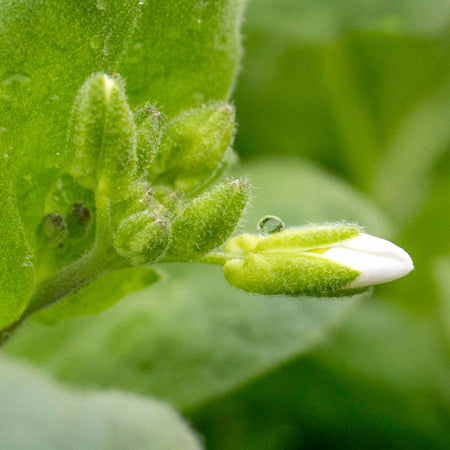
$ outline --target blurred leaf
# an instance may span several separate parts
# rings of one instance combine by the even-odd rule
[[[331,327],[335,326],[354,300],[250,296],[227,285],[218,267],[175,265],[167,269],[171,276],[149,290],[129,297],[98,317],[71,319],[50,329],[29,323],[7,344],[6,351],[39,364],[62,380],[88,386],[114,387],[159,397],[183,407],[193,407],[232,390],[264,374],[279,365],[309,350],[324,338]],[[370,203],[343,183],[314,167],[289,160],[285,161],[273,160],[243,168],[260,187],[249,221],[252,230],[262,215],[270,213],[281,215],[290,226],[307,221],[345,220],[365,222],[371,230],[384,233],[389,229],[388,222]]]
[[[255,188],[255,198],[250,209],[244,219],[250,230],[255,231],[260,218],[268,214],[278,216],[285,222],[286,226],[294,226],[311,223],[338,222],[342,221],[355,222],[366,228],[368,233],[383,237],[389,237],[393,231],[390,223],[386,216],[365,196],[340,179],[315,165],[292,158],[261,158],[251,163],[244,163],[239,168],[239,174],[247,174]]]
[[[2,407],[0,413],[0,439],[2,450],[55,450],[66,449],[113,450],[128,449],[139,450],[150,449],[166,450],[181,449],[199,449],[200,445],[197,438],[176,413],[165,405],[148,399],[144,400],[136,397],[117,392],[91,393],[63,390],[60,386],[27,368],[2,357],[0,361],[0,403]]]
[[[431,184],[431,172],[435,164],[446,151],[450,150],[450,131],[448,125],[448,119],[450,112],[450,83],[418,104],[404,121],[397,134],[392,140],[375,170],[373,182],[373,189],[375,194],[399,223],[403,224],[407,222],[412,213],[424,202],[427,191]]]
[[[439,32],[446,28],[450,14],[450,6],[446,0],[425,0],[407,1],[385,0],[342,0],[338,2],[331,0],[253,0],[250,4],[251,11],[248,21],[252,27],[265,30],[271,35],[278,34],[301,42],[316,39],[325,39],[337,33],[342,27],[356,29],[422,33],[427,35]]]
[[[26,306],[30,292],[34,283],[34,274],[32,256],[25,240],[22,224],[16,206],[16,200],[11,186],[10,173],[4,159],[4,156],[0,156],[0,240],[1,244],[0,263],[0,330],[18,319]]]
[[[450,143],[442,124],[448,101],[449,62],[448,37],[449,5],[445,0],[404,2],[390,1],[354,1],[262,0],[250,2],[244,31],[247,37],[243,71],[237,91],[236,102],[240,127],[235,146],[243,158],[272,153],[300,156],[323,164],[353,181],[361,188],[372,191],[399,220],[402,213],[416,212],[425,198],[430,167]],[[414,157],[408,159],[405,145],[414,145]],[[401,197],[401,186],[404,193],[414,189],[414,196]],[[381,162],[374,179],[374,170],[380,157]]]
[[[289,363],[224,398],[191,413],[191,419],[198,430],[204,435],[207,448],[225,450],[239,448],[262,450],[314,448],[356,450],[363,447],[372,450],[381,448],[417,450],[425,449],[446,450],[450,443],[450,392],[448,382],[450,371],[448,361],[435,320],[425,320],[386,304],[378,297],[358,305],[326,344],[312,353]]]
[[[90,314],[97,314],[107,309],[126,295],[133,292],[139,291],[158,281],[160,277],[154,270],[144,267],[132,268],[109,273],[98,279],[78,292],[67,297],[52,306],[33,315],[33,318],[38,322],[44,325],[54,325],[62,321],[71,317]]]
[[[437,260],[435,264],[435,279],[437,284],[440,300],[439,308],[438,309],[439,319],[442,325],[443,332],[446,342],[448,351],[450,352],[450,255]]]

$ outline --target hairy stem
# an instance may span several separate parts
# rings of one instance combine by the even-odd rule
[[[108,254],[100,250],[95,246],[92,251],[70,264],[64,267],[53,276],[39,283],[26,309],[19,320],[0,331],[0,346],[4,344],[26,319],[34,313],[50,306],[58,302],[64,298],[78,291],[108,272],[128,267],[127,261],[118,258],[116,254]]]

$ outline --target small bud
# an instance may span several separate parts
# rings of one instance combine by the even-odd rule
[[[37,231],[38,237],[44,246],[55,248],[62,246],[67,240],[69,236],[68,227],[66,222],[64,218],[58,213],[54,212],[46,215],[42,220],[39,226]]]
[[[181,214],[176,217],[172,225],[172,242],[166,255],[171,259],[188,261],[197,259],[213,249],[219,246],[231,235],[238,223],[248,202],[250,190],[250,186],[246,180],[229,180],[204,193],[192,201]]]
[[[374,285],[394,280],[403,276],[413,270],[413,263],[406,252],[389,241],[361,233],[358,227],[346,225],[327,225],[293,228],[266,236],[242,235],[232,239],[227,243],[225,250],[236,257],[225,264],[224,269],[225,277],[230,284],[246,291],[269,295],[314,296],[333,296],[348,295]]]
[[[170,232],[167,223],[164,219],[157,219],[148,211],[144,211],[132,215],[123,220],[114,236],[113,244],[118,254],[131,260],[136,265],[149,264],[157,261],[164,253],[170,241]]]
[[[72,205],[66,217],[68,228],[70,238],[77,239],[83,237],[87,232],[89,228],[91,221],[91,212],[86,206],[81,203],[77,202]]]
[[[123,198],[128,190],[131,180],[135,172],[136,156],[135,128],[132,114],[127,102],[123,87],[119,78],[112,78],[104,74],[93,74],[84,84],[80,90],[74,106],[72,124],[72,139],[75,151],[71,173],[81,185],[93,190],[98,188],[103,192],[116,198]]]
[[[224,156],[231,143],[234,133],[234,109],[228,105],[219,103],[183,112],[170,123],[163,137],[160,150],[153,162],[151,169],[150,177],[155,184],[164,184],[169,185],[182,192],[191,192],[204,185],[214,174],[224,160]]]
[[[162,124],[161,113],[153,106],[149,105],[136,113],[139,116],[140,122],[137,128],[137,137],[138,175],[142,175],[147,176],[149,170],[155,157],[157,154],[161,143],[162,131]]]

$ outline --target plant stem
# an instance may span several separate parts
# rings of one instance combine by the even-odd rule
[[[100,250],[95,246],[92,251],[86,254],[72,263],[64,267],[52,277],[39,283],[26,309],[19,320],[0,331],[0,346],[4,344],[19,326],[31,315],[56,303],[66,297],[78,291],[108,272],[128,267],[127,262],[113,254],[108,254]]]
[[[213,252],[206,255],[198,261],[195,262],[197,262],[207,264],[211,264],[223,266],[224,264],[233,259],[239,258],[240,257],[232,254],[228,254],[220,252]]]

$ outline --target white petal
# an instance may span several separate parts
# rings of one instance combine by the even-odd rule
[[[414,269],[413,263],[407,252],[389,241],[366,234],[362,233],[356,237],[340,242],[325,252],[322,256],[326,257],[361,272],[359,276],[348,285],[348,288],[366,287],[387,282],[403,277]]]

